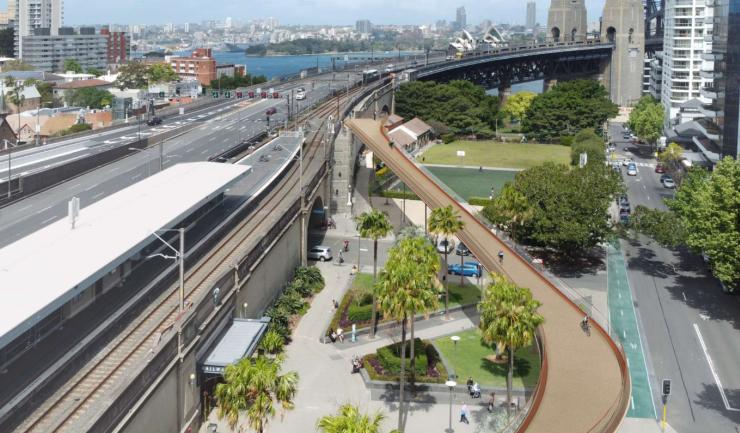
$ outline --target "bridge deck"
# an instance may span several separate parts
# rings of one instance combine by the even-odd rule
[[[527,262],[519,256],[444,191],[396,147],[390,146],[379,122],[367,119],[347,120],[347,126],[421,198],[432,208],[450,205],[456,208],[465,223],[465,228],[459,236],[488,270],[502,272],[518,285],[531,289],[535,298],[542,302],[541,312],[546,320],[543,328],[546,363],[543,368],[539,390],[535,392],[532,410],[527,416],[522,431],[550,433],[568,433],[605,431],[612,432],[616,430],[626,410],[630,393],[630,384],[623,356],[608,335],[596,323],[590,337],[581,330],[580,324],[583,314],[578,307]],[[499,265],[496,255],[501,250],[507,251],[502,269]]]

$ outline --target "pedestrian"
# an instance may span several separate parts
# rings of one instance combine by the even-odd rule
[[[489,413],[493,412],[493,411],[495,407],[495,392],[492,392],[490,395],[490,399],[488,403],[487,409]]]
[[[503,264],[504,257],[504,253],[503,250],[499,250],[498,255],[500,265],[501,264]]]
[[[332,304],[335,310],[339,308],[339,304],[337,300],[335,299],[333,299],[332,302]]]
[[[338,339],[341,344],[343,341],[343,332],[342,328],[338,328],[336,332],[337,336]]]
[[[466,404],[463,404],[463,405],[460,410],[460,422],[467,424],[469,424],[468,415],[468,409]]]

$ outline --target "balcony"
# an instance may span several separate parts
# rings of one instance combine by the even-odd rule
[[[719,118],[724,117],[724,113],[718,105],[714,104],[704,104],[699,107],[699,112],[703,114],[706,117],[710,119],[715,119]]]
[[[708,119],[697,119],[696,121],[697,129],[708,138],[715,141],[719,141],[720,137],[721,130],[715,123]]]
[[[700,93],[702,97],[713,100],[717,99],[724,96],[724,91],[718,87],[710,86],[705,86],[700,89]]]
[[[702,60],[707,61],[721,61],[725,58],[724,57],[722,53],[712,52],[703,52],[701,56]]]

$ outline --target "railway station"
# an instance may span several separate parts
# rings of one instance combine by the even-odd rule
[[[61,219],[0,250],[0,278],[3,282],[0,294],[0,365],[3,369],[56,330],[63,329],[65,323],[115,292],[125,298],[134,295],[139,289],[138,284],[127,284],[137,269],[145,265],[174,266],[176,260],[165,260],[177,256],[163,241],[176,246],[178,234],[171,229],[185,226],[186,234],[196,227],[199,218],[221,202],[225,191],[252,171],[250,166],[201,162],[176,165],[105,198],[80,210],[77,216]]]

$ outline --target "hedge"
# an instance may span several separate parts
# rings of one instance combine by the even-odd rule
[[[381,193],[381,197],[391,198],[395,198],[400,199],[404,198],[412,200],[419,200],[418,196],[411,192],[407,192],[391,190],[386,190]]]
[[[472,205],[482,206],[486,206],[492,203],[493,201],[488,198],[480,197],[470,197],[468,201],[469,204]]]

